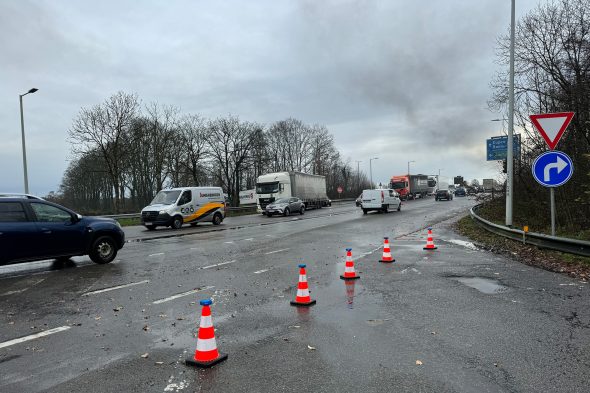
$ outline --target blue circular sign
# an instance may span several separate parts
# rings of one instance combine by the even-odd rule
[[[570,157],[566,154],[560,151],[553,150],[544,153],[538,156],[533,163],[532,172],[535,180],[545,187],[557,187],[566,183],[571,177],[573,173],[573,163]]]

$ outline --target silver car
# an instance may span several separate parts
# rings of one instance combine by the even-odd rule
[[[287,216],[293,213],[298,213],[303,215],[305,211],[305,207],[304,203],[301,199],[294,197],[289,198],[283,198],[275,201],[271,203],[266,207],[264,214],[269,217],[275,214],[281,214]]]

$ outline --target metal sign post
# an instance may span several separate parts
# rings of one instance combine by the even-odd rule
[[[550,188],[550,195],[551,215],[551,236],[555,236],[555,225],[556,218],[555,220],[556,215],[555,208],[555,192],[554,188]]]
[[[533,163],[532,170],[535,180],[542,185],[550,188],[551,225],[551,235],[555,237],[556,215],[554,188],[565,184],[571,177],[573,173],[573,163],[570,157],[566,154],[560,151],[553,150],[544,153],[538,156]]]

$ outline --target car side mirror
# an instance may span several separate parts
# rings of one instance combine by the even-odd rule
[[[82,220],[82,215],[78,214],[76,214],[72,216],[72,223],[76,223]]]

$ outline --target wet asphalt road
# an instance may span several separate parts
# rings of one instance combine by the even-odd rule
[[[446,203],[430,199],[407,202],[400,213],[362,215],[358,208],[342,206],[306,214],[303,219],[251,217],[228,219],[222,231],[208,232],[206,227],[186,230],[183,236],[144,240],[153,234],[136,229],[135,240],[127,244],[114,263],[104,266],[94,265],[82,257],[70,266],[52,266],[45,262],[0,269],[0,392],[244,392],[344,392],[537,392],[541,391],[586,392],[590,375],[590,318],[588,285],[567,277],[533,268],[473,247],[450,229],[450,223],[465,212],[474,202],[464,197]],[[195,350],[199,312],[198,299],[213,297],[212,313],[220,350],[229,354],[229,360],[209,370],[195,370],[181,363]],[[307,263],[311,292],[318,305],[308,309],[290,307],[297,283],[297,263]],[[344,271],[345,247],[351,247],[361,279],[348,286],[338,277]],[[388,265],[378,263],[382,236],[392,238],[392,252],[397,261]],[[422,251],[427,226],[432,224],[438,251]],[[16,342],[10,340],[56,329],[62,330],[30,341]]]

